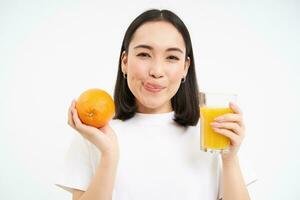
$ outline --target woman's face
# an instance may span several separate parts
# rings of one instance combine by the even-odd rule
[[[122,58],[122,69],[123,73],[127,74],[127,81],[129,88],[135,97],[139,113],[162,113],[172,111],[171,99],[176,93],[181,83],[181,79],[186,76],[190,62],[189,58],[185,60],[185,44],[182,36],[172,24],[164,21],[159,21],[157,22],[148,22],[140,26],[134,34],[129,46],[128,55],[123,51]]]

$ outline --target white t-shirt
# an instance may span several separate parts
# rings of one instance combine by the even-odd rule
[[[117,135],[120,149],[120,159],[118,165],[117,173],[113,195],[113,200],[188,200],[216,200],[221,197],[221,190],[220,181],[222,170],[220,155],[204,152],[200,150],[200,123],[195,126],[191,126],[184,128],[173,121],[174,112],[160,114],[146,114],[138,113],[132,118],[125,121],[117,120],[113,120],[109,123]],[[100,151],[91,143],[85,139],[80,134],[76,134],[65,158],[64,166],[60,178],[55,184],[71,192],[73,188],[86,191],[94,174],[100,159],[101,155]],[[255,181],[257,177],[240,160],[241,167],[244,179],[247,185]]]

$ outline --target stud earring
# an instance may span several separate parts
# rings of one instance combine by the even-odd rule
[[[184,83],[186,81],[186,77],[184,77],[181,79],[181,83]]]

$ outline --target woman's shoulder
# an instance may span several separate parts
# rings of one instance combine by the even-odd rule
[[[111,119],[113,120],[109,121],[109,125],[113,128],[116,127],[124,126],[124,121],[123,121],[119,119]]]
[[[119,119],[113,119],[109,121],[109,124],[112,125],[113,123],[113,125],[122,123],[123,121]]]
[[[139,129],[140,125],[140,124],[135,121],[134,118],[130,118],[130,119],[123,120],[119,119],[112,119],[109,123],[110,127],[114,130],[117,135],[121,134],[119,133],[131,132],[137,129]]]

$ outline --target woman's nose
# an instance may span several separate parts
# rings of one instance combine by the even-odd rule
[[[159,78],[163,77],[163,64],[160,62],[156,62],[152,64],[149,71],[149,75],[154,78]]]

